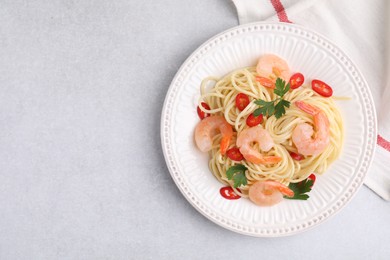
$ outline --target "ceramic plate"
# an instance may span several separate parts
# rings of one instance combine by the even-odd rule
[[[223,227],[233,231],[252,236],[269,237],[290,235],[298,233],[318,225],[337,213],[349,202],[361,186],[373,158],[376,136],[376,121],[375,110],[368,85],[356,66],[338,47],[324,37],[317,33],[296,25],[281,23],[254,23],[233,28],[213,37],[197,49],[182,65],[172,82],[167,94],[162,112],[161,127],[162,146],[167,165],[174,181],[187,200],[202,214],[212,221]],[[341,157],[321,176],[317,176],[315,187],[310,193],[310,199],[306,201],[286,200],[272,207],[258,207],[247,199],[226,200],[219,194],[219,190],[223,185],[216,180],[208,168],[208,154],[202,153],[196,148],[193,136],[195,127],[199,120],[196,110],[200,83],[206,77],[211,75],[220,77],[238,68],[255,65],[259,57],[267,53],[273,53],[285,59],[292,70],[302,72],[307,79],[317,78],[323,80],[333,87],[334,95],[351,97],[350,100],[337,101],[337,105],[341,111],[345,125],[345,141]]]

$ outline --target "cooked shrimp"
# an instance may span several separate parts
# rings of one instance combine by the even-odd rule
[[[293,197],[294,193],[291,189],[284,185],[278,182],[274,181],[256,181],[249,189],[249,199],[257,205],[262,206],[272,206],[282,201],[284,195],[289,197]]]
[[[220,144],[220,151],[222,155],[224,155],[229,145],[231,139],[233,135],[233,129],[231,125],[227,122],[223,116],[211,116],[205,118],[197,124],[195,131],[195,140],[198,147],[202,152],[206,152],[212,149],[213,137],[219,132],[221,133],[222,137]]]
[[[236,144],[242,154],[247,161],[257,164],[270,164],[279,162],[281,159],[281,157],[275,156],[264,156],[250,145],[254,142],[259,143],[260,150],[267,152],[274,146],[273,140],[268,131],[264,129],[261,125],[257,125],[259,126],[252,127],[244,130],[238,135],[237,139]]]
[[[271,54],[269,54],[262,56],[259,60],[256,69],[256,70],[260,77],[264,77],[270,79],[274,81],[279,77],[286,81],[289,81],[291,73],[288,65],[286,61],[279,57],[275,55]]]
[[[328,119],[326,115],[322,110],[315,106],[306,103],[302,101],[296,101],[295,104],[296,106],[305,112],[313,116],[314,122],[315,132],[312,126],[306,123],[303,123],[296,126],[292,133],[292,140],[297,148],[299,153],[306,156],[309,155],[318,155],[326,148],[330,141],[329,132],[329,123]]]

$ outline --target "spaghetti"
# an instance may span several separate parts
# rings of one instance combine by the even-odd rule
[[[248,197],[248,192],[251,185],[258,181],[265,181],[272,180],[287,185],[305,180],[313,172],[320,174],[324,173],[331,163],[339,157],[343,142],[343,122],[339,111],[335,105],[332,97],[323,97],[307,86],[303,86],[296,89],[291,89],[282,98],[292,103],[283,116],[278,119],[274,116],[264,116],[261,127],[267,131],[274,141],[274,146],[267,152],[261,151],[258,143],[253,143],[253,149],[260,151],[263,156],[277,156],[281,158],[279,162],[271,164],[256,164],[244,159],[239,162],[231,160],[228,156],[222,155],[219,146],[221,139],[221,134],[215,135],[212,140],[212,147],[210,151],[209,168],[219,181],[232,187],[236,193],[244,197]],[[246,124],[246,120],[259,106],[254,102],[258,100],[271,101],[278,98],[272,88],[262,86],[256,79],[259,75],[255,67],[248,67],[234,71],[220,79],[219,78],[209,77],[203,80],[200,87],[201,95],[199,102],[199,108],[212,116],[223,116],[233,128],[233,136],[230,142],[229,148],[235,147],[237,138],[241,132],[250,127]],[[323,151],[317,155],[302,156],[302,160],[294,160],[290,153],[299,153],[292,139],[293,130],[300,124],[305,123],[315,125],[313,117],[296,106],[295,101],[301,101],[319,108],[327,117],[329,121],[329,129],[330,141]],[[227,177],[226,173],[229,168],[239,163],[246,166],[245,176],[248,184],[235,189],[233,181]],[[249,98],[250,102],[242,111],[236,108],[235,100],[238,93],[245,93]],[[207,103],[211,109],[206,109],[200,104],[203,102]]]

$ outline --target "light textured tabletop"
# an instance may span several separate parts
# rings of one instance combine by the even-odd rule
[[[160,136],[160,118],[164,99],[170,83],[181,64],[203,42],[214,35],[238,24],[235,8],[229,0],[111,1],[34,1],[2,0],[0,4],[0,238],[0,259],[287,259],[388,259],[390,255],[390,205],[364,186],[341,212],[315,228],[298,235],[271,239],[248,237],[224,229],[205,218],[188,203],[175,185],[167,169],[162,152]]]

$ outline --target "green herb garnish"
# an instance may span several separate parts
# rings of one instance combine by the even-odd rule
[[[286,113],[285,107],[289,107],[290,106],[290,102],[286,100],[283,99],[283,96],[289,91],[290,87],[290,83],[285,84],[287,83],[285,81],[280,78],[276,78],[274,93],[280,97],[272,101],[265,101],[260,99],[255,101],[254,103],[261,106],[254,111],[254,116],[259,116],[261,113],[263,116],[267,116],[269,117],[273,115],[275,115],[276,118],[280,118],[282,116]]]
[[[284,198],[288,199],[303,200],[307,200],[309,197],[308,193],[307,195],[306,193],[310,192],[314,183],[314,180],[309,178],[297,183],[290,183],[288,187],[294,192],[294,196],[292,197],[284,196]]]
[[[243,186],[247,185],[247,179],[245,175],[245,171],[247,170],[247,167],[241,164],[237,164],[237,165],[232,166],[227,170],[226,174],[228,179],[231,180],[233,179],[234,183],[234,187],[237,188],[241,186],[242,184]]]

